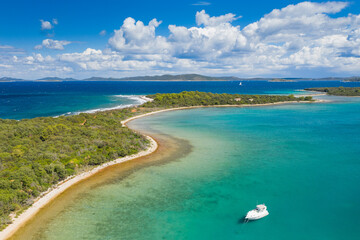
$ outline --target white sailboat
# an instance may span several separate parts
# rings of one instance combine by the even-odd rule
[[[249,220],[247,221],[253,220],[257,220],[266,216],[270,214],[269,213],[267,210],[267,206],[266,208],[265,204],[259,204],[261,205],[257,205],[256,208],[248,212],[245,218],[245,220]]]
[[[239,86],[243,85],[242,84],[242,82],[239,82]]]

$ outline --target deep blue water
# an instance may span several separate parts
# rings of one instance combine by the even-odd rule
[[[128,81],[122,82],[82,82],[0,82],[0,118],[18,119],[45,116],[57,116],[63,114],[70,114],[97,109],[111,108],[121,106],[138,103],[137,98],[129,98],[122,95],[141,95],[159,93],[174,93],[184,91],[201,91],[219,93],[272,94],[285,94],[292,93],[297,90],[312,87],[353,86],[360,86],[360,83],[345,83],[337,81],[314,81],[286,82],[247,81],[243,81],[240,87],[238,81],[207,82],[193,82],[189,81],[173,82],[132,82]]]

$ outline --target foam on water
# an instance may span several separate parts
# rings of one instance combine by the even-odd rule
[[[128,99],[133,101],[133,103],[131,104],[122,104],[111,107],[98,108],[94,109],[81,111],[71,112],[67,112],[67,113],[56,116],[55,117],[63,116],[76,115],[80,114],[81,113],[93,113],[106,111],[120,109],[124,108],[138,106],[148,101],[144,99],[143,96],[135,95],[114,95],[113,97],[119,98],[122,99]]]

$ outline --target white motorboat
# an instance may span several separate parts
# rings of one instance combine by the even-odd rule
[[[267,210],[267,206],[266,208],[265,204],[261,204],[256,206],[256,209],[254,209],[248,212],[245,218],[245,220],[257,220],[264,217],[268,215],[270,213]]]

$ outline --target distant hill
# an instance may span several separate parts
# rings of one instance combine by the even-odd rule
[[[2,77],[1,79],[0,77],[0,82],[4,82],[15,81],[25,81],[22,79],[7,77]]]
[[[46,78],[37,79],[37,81],[78,81],[77,79],[71,78],[67,78],[51,77],[44,77]]]
[[[111,78],[97,77],[93,77],[89,78],[83,79],[83,81],[119,81],[120,79],[115,78]]]
[[[171,75],[167,74],[165,75],[145,76],[125,77],[121,78],[117,78],[93,77],[80,80],[80,79],[69,78],[51,77],[46,77],[31,81],[258,81],[281,82],[306,81],[332,81],[355,82],[360,82],[360,77],[358,76],[341,78],[341,77],[312,78],[242,78],[231,76],[226,76],[214,77],[197,74],[189,74]],[[26,81],[28,80],[15,78],[7,77],[0,78],[0,82]]]
[[[267,82],[295,82],[295,80],[293,79],[284,79],[280,78],[282,79],[278,78],[274,78],[276,79],[272,79]]]
[[[360,82],[360,77],[356,76],[352,77],[348,78],[342,80],[345,82]]]
[[[85,79],[83,80],[90,81],[213,81],[240,80],[240,78],[234,77],[212,77],[196,74],[183,74],[179,75],[166,75],[144,76],[128,77],[120,78],[110,78],[94,77]]]
[[[313,79],[316,80],[333,81],[337,81],[352,82],[358,82],[360,81],[360,77],[358,76],[354,76],[352,77],[343,77],[345,78],[337,77],[331,77],[323,78]]]

